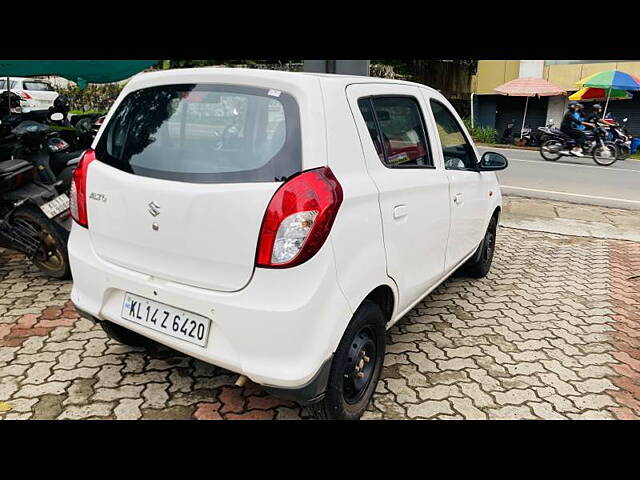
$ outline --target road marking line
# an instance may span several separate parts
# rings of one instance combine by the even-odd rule
[[[588,165],[584,165],[571,163],[564,163],[548,162],[541,160],[536,160],[513,158],[508,158],[508,161],[526,162],[530,163],[545,164],[549,164],[559,166],[566,166],[588,168],[597,169],[601,171],[607,171],[615,173],[622,172],[631,172],[640,173],[640,170],[630,169],[607,169],[603,170],[603,167],[599,166]]]
[[[501,185],[501,188],[507,188],[515,190],[528,191],[542,193],[546,193],[563,195],[580,197],[585,198],[603,200],[609,200],[622,202],[629,203],[640,204],[640,200],[632,200],[609,197],[596,196],[592,195],[587,195],[581,194],[547,190],[539,189],[535,189],[520,187],[511,186],[505,185]]]

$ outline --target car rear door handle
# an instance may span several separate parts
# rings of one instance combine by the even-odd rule
[[[455,195],[453,200],[455,204],[459,206],[460,205],[462,204],[462,195],[463,194],[459,193]]]
[[[393,217],[394,219],[398,219],[404,217],[408,215],[408,206],[406,205],[396,205],[393,210]]]

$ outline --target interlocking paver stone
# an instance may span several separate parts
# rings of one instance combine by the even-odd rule
[[[500,228],[493,268],[487,277],[478,281],[456,274],[421,302],[389,331],[383,376],[364,419],[404,418],[483,419],[640,418],[640,243],[572,237]],[[0,250],[0,399],[13,407],[9,412],[0,413],[0,418],[113,418],[282,419],[311,418],[309,409],[268,395],[251,381],[241,388],[233,386],[237,375],[161,347],[149,350],[127,347],[109,339],[99,326],[79,316],[69,301],[70,283],[46,278],[17,254]]]

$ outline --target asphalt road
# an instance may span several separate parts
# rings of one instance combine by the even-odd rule
[[[503,194],[572,202],[593,205],[640,210],[640,161],[630,159],[616,162],[613,166],[605,167],[596,165],[590,157],[578,158],[563,157],[555,162],[545,161],[537,151],[478,147],[481,153],[492,150],[501,153],[509,159],[509,168],[498,173]]]

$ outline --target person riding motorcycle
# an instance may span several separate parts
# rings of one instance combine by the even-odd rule
[[[595,104],[592,106],[592,110],[586,120],[587,122],[592,123],[596,125],[599,124],[605,126],[610,126],[610,123],[604,120],[602,116],[603,107],[599,104]]]
[[[586,122],[582,113],[584,108],[583,105],[577,102],[569,102],[568,109],[562,120],[560,129],[564,133],[576,141],[576,146],[569,152],[564,152],[565,154],[569,154],[583,158],[582,147],[585,141],[584,134],[585,127],[594,127],[594,123]]]

